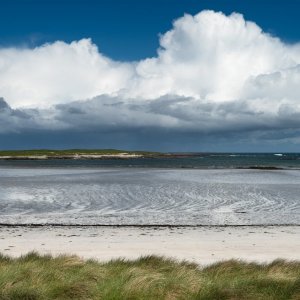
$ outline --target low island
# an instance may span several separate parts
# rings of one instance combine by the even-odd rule
[[[56,150],[40,149],[38,150],[4,150],[0,151],[0,159],[5,160],[34,160],[57,159],[105,159],[109,158],[120,159],[136,158],[149,157],[155,157],[164,155],[158,152],[134,151],[128,151],[112,149],[100,149],[96,150],[80,149]]]

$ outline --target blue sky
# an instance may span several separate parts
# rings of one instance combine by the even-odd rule
[[[265,31],[277,36],[288,42],[294,42],[299,40],[300,32],[300,20],[299,16],[300,6],[300,1],[296,0],[281,1],[276,0],[168,0],[35,0],[1,0],[0,23],[0,45],[7,46],[26,45],[32,47],[47,42],[62,40],[68,42],[86,37],[92,38],[93,42],[99,46],[101,52],[117,60],[137,60],[148,57],[154,56],[159,45],[157,35],[170,29],[172,21],[180,17],[185,13],[195,14],[204,9],[210,9],[228,14],[235,12],[242,13],[246,19],[254,21]]]
[[[269,151],[278,152],[289,151],[300,152],[300,1],[241,0],[69,0],[0,0],[0,149],[54,148],[102,148],[143,149],[169,151]]]

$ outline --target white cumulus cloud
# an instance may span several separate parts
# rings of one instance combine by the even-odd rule
[[[48,105],[68,102],[78,99],[83,99],[95,96],[99,94],[113,94],[125,87],[132,74],[132,65],[113,61],[99,53],[97,47],[92,43],[90,39],[83,39],[69,44],[59,41],[51,44],[47,44],[33,49],[21,49],[9,48],[0,50],[0,95],[6,99],[12,107],[29,106],[38,107]]]
[[[161,48],[158,53],[158,57],[142,61],[137,66],[138,79],[137,84],[132,90],[133,95],[148,97],[156,97],[165,94],[173,94],[187,96],[192,96],[199,99],[219,102],[238,99],[243,92],[245,83],[250,79],[259,75],[272,73],[294,67],[300,63],[300,45],[286,45],[279,40],[265,33],[255,23],[245,21],[242,15],[235,13],[229,16],[211,11],[204,11],[195,16],[187,15],[175,21],[173,29],[164,34],[160,41]]]
[[[201,101],[211,101],[218,102],[239,100],[249,88],[249,81],[256,82],[256,93],[260,98],[260,93],[265,94],[267,87],[273,84],[275,76],[281,76],[280,80],[287,80],[292,76],[288,74],[290,67],[292,72],[300,62],[300,44],[288,45],[264,32],[255,23],[246,21],[241,14],[234,13],[228,16],[221,13],[210,11],[203,11],[194,16],[185,15],[174,22],[172,29],[161,36],[160,41],[160,46],[157,57],[147,59],[137,62],[116,62],[102,55],[90,39],[85,39],[68,44],[60,41],[31,49],[6,48],[0,50],[0,94],[12,107],[29,106],[34,106],[38,107],[47,105],[70,102],[76,100],[89,98],[104,94],[114,96],[120,95],[125,98],[154,99],[168,94],[195,98]],[[292,91],[289,87],[281,93],[299,93],[299,87],[291,82],[285,85],[293,85]],[[263,85],[258,83],[264,81]]]

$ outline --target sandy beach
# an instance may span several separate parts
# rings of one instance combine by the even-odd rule
[[[223,260],[234,258],[248,261],[267,262],[280,258],[291,260],[300,260],[300,226],[252,226],[230,227],[102,227],[77,226],[73,227],[63,226],[22,227],[18,226],[9,227],[0,226],[0,252],[14,257],[25,254],[31,251],[37,251],[42,254],[50,254],[54,255],[65,254],[74,254],[84,258],[92,258],[104,261],[121,257],[128,259],[134,259],[141,256],[155,254],[198,263],[204,265]]]

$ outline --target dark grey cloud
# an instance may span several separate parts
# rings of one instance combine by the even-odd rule
[[[237,101],[218,103],[200,102],[193,98],[181,97],[169,95],[147,101],[140,101],[103,95],[87,100],[61,104],[45,109],[13,109],[1,98],[0,103],[0,128],[1,148],[47,147],[51,148],[60,147],[110,147],[136,149],[146,149],[172,151],[191,151],[195,150],[204,151],[238,151],[262,150],[271,151],[274,147],[291,151],[295,151],[300,143],[300,113],[294,108],[292,104],[285,101],[271,113],[265,111],[257,112],[255,106],[251,106],[253,100],[249,99]]]

